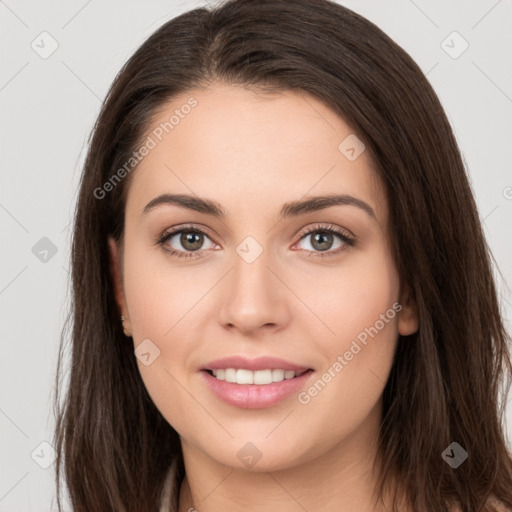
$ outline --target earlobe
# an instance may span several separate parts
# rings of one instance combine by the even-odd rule
[[[418,330],[419,324],[419,317],[417,304],[408,287],[404,287],[404,291],[401,293],[400,302],[402,308],[398,314],[398,330],[400,335],[405,336],[413,334]]]
[[[126,336],[131,336],[131,328],[130,319],[126,305],[126,300],[124,290],[121,270],[119,249],[116,242],[112,236],[108,236],[108,240],[109,254],[110,270],[114,291],[115,299],[120,312],[120,321],[122,321],[123,329]]]

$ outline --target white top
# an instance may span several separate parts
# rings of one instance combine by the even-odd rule
[[[179,481],[177,473],[179,457],[176,457],[173,461],[169,469],[164,486],[159,512],[177,512],[178,508],[179,488]]]

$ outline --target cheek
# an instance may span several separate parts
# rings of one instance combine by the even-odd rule
[[[163,341],[172,339],[173,335],[177,329],[182,329],[184,324],[191,319],[186,316],[193,306],[208,289],[204,281],[204,276],[200,279],[199,274],[192,269],[176,268],[167,258],[162,249],[138,247],[134,247],[126,251],[125,266],[125,280],[124,284],[128,307],[132,323],[133,337],[136,344],[146,338],[154,339]]]
[[[384,242],[375,245],[375,249],[353,253],[337,266],[319,268],[313,276],[298,272],[294,280],[294,289],[309,307],[312,313],[302,318],[310,324],[318,329],[319,336],[312,339],[322,339],[324,344],[324,352],[330,355],[342,349],[362,332],[376,323],[384,338],[395,335],[397,321],[396,312],[392,307],[399,297],[399,279],[395,266],[386,249]],[[392,309],[385,319],[385,325],[379,320],[390,308]]]
[[[158,408],[166,411],[166,417],[177,417],[179,412],[188,409],[190,397],[183,390],[178,383],[184,382],[187,372],[191,370],[187,365],[190,358],[190,352],[194,347],[192,325],[200,314],[201,300],[215,281],[212,277],[193,268],[177,267],[169,261],[161,249],[147,247],[133,243],[130,247],[127,242],[124,263],[124,286],[131,323],[134,348],[140,346],[149,346],[158,356],[147,367],[138,360],[137,364],[142,378],[149,393]]]
[[[311,405],[327,411],[324,404],[339,404],[339,409],[331,409],[330,414],[346,415],[345,407],[349,407],[355,419],[363,417],[379,398],[389,375],[398,338],[398,316],[401,306],[398,302],[399,294],[399,277],[383,243],[381,250],[362,252],[337,268],[316,277],[314,289],[310,287],[306,302],[322,322],[310,315],[311,320],[305,321],[311,338],[315,340],[315,351],[321,355],[322,366],[318,371],[321,382],[313,388],[305,389],[304,402],[315,402]],[[303,289],[299,293],[305,294],[307,290]],[[318,335],[313,336],[316,328]]]
[[[190,406],[190,397],[179,384],[185,382],[187,354],[189,350],[187,340],[187,324],[191,317],[186,314],[198,300],[199,288],[192,275],[187,275],[184,280],[182,271],[173,269],[170,263],[166,262],[165,255],[158,255],[155,250],[134,245],[125,253],[124,270],[124,286],[132,327],[134,348],[141,346],[149,347],[150,359],[148,366],[137,360],[137,365],[143,382],[154,404],[167,419],[173,419],[172,425],[179,433],[182,425],[179,420]]]

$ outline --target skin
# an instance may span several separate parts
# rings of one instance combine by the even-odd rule
[[[193,90],[174,98],[156,118],[151,128],[164,121],[192,95],[199,103],[144,159],[135,172],[127,197],[124,239],[119,247],[109,238],[117,304],[125,318],[124,331],[133,337],[134,348],[148,337],[161,353],[148,367],[136,360],[144,383],[157,408],[180,435],[187,475],[180,490],[180,512],[195,507],[199,512],[236,511],[357,511],[385,510],[371,501],[376,477],[372,471],[382,410],[382,393],[391,368],[399,334],[408,335],[418,330],[417,307],[402,290],[389,245],[388,208],[382,185],[367,151],[351,162],[337,148],[353,131],[341,118],[314,97],[291,92],[270,95],[216,82],[204,90]],[[379,319],[396,302],[403,307],[308,404],[299,404],[296,394],[274,406],[252,411],[220,402],[205,385],[199,370],[209,361],[229,355],[274,356],[315,369],[304,388],[308,389],[351,345],[356,336]],[[368,203],[375,212],[375,219],[354,205],[339,205],[279,221],[279,211],[285,202],[331,193],[347,193]],[[228,214],[224,220],[167,203],[142,214],[147,203],[164,192],[196,195],[219,202]],[[186,251],[177,234],[163,246],[154,241],[169,228],[191,223],[207,231],[197,257],[177,259],[164,248]],[[300,239],[300,231],[329,223],[357,237],[356,246],[349,246],[335,236],[326,251],[344,250],[324,259],[311,233]],[[264,251],[249,265],[235,250],[248,235],[254,238]],[[244,466],[236,453],[250,441],[263,455],[251,469]]]

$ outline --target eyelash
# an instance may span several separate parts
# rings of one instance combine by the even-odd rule
[[[346,244],[350,247],[356,246],[356,238],[348,235],[343,231],[335,226],[330,224],[322,224],[303,231],[299,235],[299,241],[311,234],[315,233],[332,234],[336,235]],[[187,225],[164,232],[161,236],[157,238],[157,244],[163,247],[166,242],[175,235],[185,232],[190,233],[202,234],[210,238],[207,232],[193,225]],[[170,256],[178,258],[202,257],[200,251],[180,251],[173,249],[164,248],[164,250],[170,254]],[[338,249],[334,251],[307,251],[319,258],[335,256],[345,248]]]

